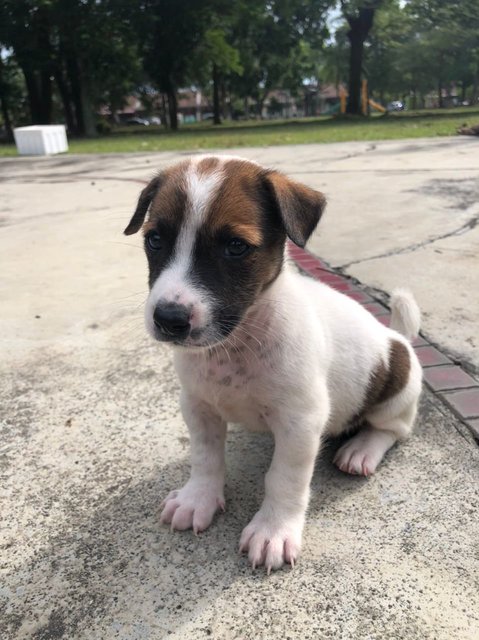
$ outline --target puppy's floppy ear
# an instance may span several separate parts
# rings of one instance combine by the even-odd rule
[[[151,180],[149,184],[143,189],[139,197],[136,209],[128,225],[124,231],[124,235],[130,235],[136,233],[141,227],[144,221],[148,209],[151,203],[162,183],[162,176],[160,175]]]
[[[265,178],[273,195],[284,227],[288,236],[296,245],[303,247],[318,224],[326,204],[326,199],[323,194],[295,181],[276,171],[266,172]]]

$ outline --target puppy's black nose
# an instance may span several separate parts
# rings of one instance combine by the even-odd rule
[[[190,313],[187,308],[181,305],[173,304],[161,305],[156,306],[153,316],[154,323],[164,336],[171,339],[185,338],[189,333],[191,325],[189,321]]]

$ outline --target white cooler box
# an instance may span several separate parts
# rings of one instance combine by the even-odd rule
[[[14,128],[14,137],[19,155],[44,155],[60,153],[68,151],[68,145],[65,127],[64,125],[35,125],[31,126]]]

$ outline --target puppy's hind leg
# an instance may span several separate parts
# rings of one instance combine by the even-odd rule
[[[417,400],[398,416],[392,417],[389,411],[383,408],[371,411],[366,417],[367,425],[341,447],[338,450],[333,461],[341,471],[356,475],[363,475],[367,477],[373,474],[387,451],[394,445],[396,441],[407,437],[411,431],[413,426],[417,408]]]
[[[412,430],[417,411],[418,400],[421,392],[422,378],[421,365],[410,346],[395,339],[391,341],[388,369],[379,367],[378,372],[374,374],[373,380],[377,387],[378,393],[376,402],[364,415],[367,426],[343,445],[336,454],[334,462],[343,472],[367,476],[373,474],[384,455],[394,444],[397,440],[406,438]]]

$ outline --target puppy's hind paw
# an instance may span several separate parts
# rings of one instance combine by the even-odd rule
[[[346,473],[368,477],[375,472],[385,453],[392,445],[396,439],[395,435],[391,433],[381,432],[374,429],[370,429],[361,431],[350,439],[338,449],[333,461],[336,466],[342,471]]]

